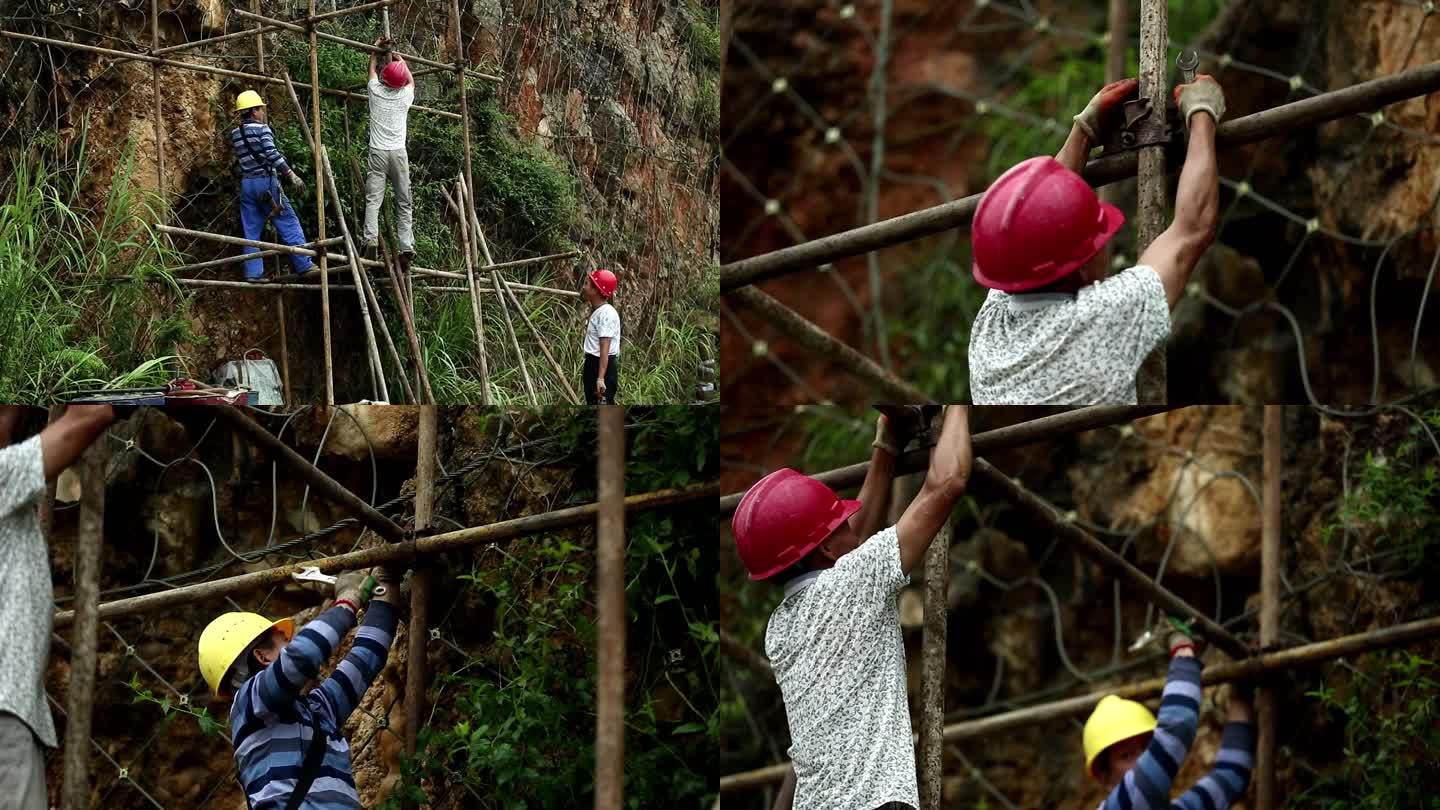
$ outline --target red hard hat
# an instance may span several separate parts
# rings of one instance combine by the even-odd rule
[[[741,499],[731,523],[739,555],[752,580],[763,580],[783,571],[802,559],[862,507],[859,500],[841,500],[830,487],[815,479],[788,468],[782,468],[766,476],[752,486]]]
[[[593,271],[589,276],[590,280],[602,294],[607,299],[613,296],[616,290],[618,282],[617,278],[613,272],[603,269]]]
[[[393,61],[385,65],[381,73],[381,79],[388,86],[395,89],[399,89],[408,85],[412,80],[411,74],[406,63],[399,61]]]
[[[996,180],[982,198],[972,220],[973,277],[983,286],[1006,292],[1019,292],[1047,285],[1083,267],[1124,224],[1124,214],[1115,206],[1101,201],[1086,181],[1051,157],[1036,157],[1017,164]]]

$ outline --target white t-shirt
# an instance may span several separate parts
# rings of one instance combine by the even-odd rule
[[[1135,266],[1074,293],[1040,293],[1008,294],[991,289],[973,323],[968,354],[972,401],[976,404],[1043,404],[1066,405],[1136,404],[1136,373],[1150,351],[1165,341],[1170,331],[1169,307],[1162,282],[1152,266]]]
[[[386,151],[406,149],[406,143],[408,108],[414,103],[414,81],[399,89],[391,88],[377,77],[369,79],[369,144],[372,149]]]
[[[40,437],[36,436],[16,445],[0,448],[0,615],[5,619],[5,652],[0,657],[0,712],[9,712],[24,722],[44,746],[57,747],[56,731],[43,688],[53,616],[53,590],[47,545],[38,521],[37,502],[46,492]]]
[[[792,742],[789,751],[797,776],[794,810],[870,810],[891,801],[919,806],[911,721],[908,708],[905,657],[896,596],[908,579],[901,569],[897,531],[890,526],[838,560],[834,567],[793,580],[768,622],[765,647],[783,696]]]
[[[600,353],[600,338],[611,338],[608,356],[618,356],[620,349],[621,324],[618,312],[611,304],[607,302],[594,310],[589,319],[583,345],[583,349],[586,354],[598,357]]]

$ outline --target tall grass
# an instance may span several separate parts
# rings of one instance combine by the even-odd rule
[[[165,267],[175,257],[152,230],[161,203],[154,194],[133,185],[133,143],[118,159],[106,197],[88,205],[81,199],[89,169],[84,126],[69,156],[34,145],[18,149],[12,175],[0,190],[0,355],[0,402],[39,402],[76,387],[112,387],[155,384],[177,375],[176,344],[193,339],[186,316],[187,302]]]

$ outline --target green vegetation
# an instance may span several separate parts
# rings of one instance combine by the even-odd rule
[[[595,673],[593,607],[593,543],[571,531],[513,542],[457,579],[496,612],[492,640],[463,666],[437,676],[437,717],[420,732],[418,756],[404,762],[402,782],[386,807],[399,808],[403,800],[425,801],[420,780],[468,793],[483,808],[581,807],[592,802]],[[713,676],[718,639],[714,594],[713,558],[698,538],[713,537],[713,524],[702,510],[678,509],[636,514],[627,521],[628,671],[634,675],[626,687],[626,794],[635,809],[662,795],[666,806],[703,807],[715,801],[709,773],[717,737]],[[625,490],[639,492],[711,479],[718,474],[718,425],[713,408],[672,407],[630,410]],[[595,424],[565,411],[541,422],[559,426],[560,441],[579,470],[594,470]],[[594,481],[582,482],[573,499],[590,500]]]
[[[1368,451],[1358,470],[1353,470],[1350,490],[1344,496],[1333,520],[1324,527],[1322,539],[1333,544],[1337,532],[1360,534],[1376,551],[1395,550],[1407,565],[1417,566],[1427,563],[1427,552],[1440,535],[1440,470],[1436,466],[1427,430],[1440,429],[1440,410],[1431,410],[1423,416],[1424,424],[1414,422],[1396,446]]]
[[[718,4],[708,4],[695,0],[690,0],[684,7],[683,12],[688,28],[687,44],[692,68],[698,72],[709,72],[705,69],[718,69],[720,58],[719,13]]]
[[[1286,806],[1335,810],[1390,810],[1397,807],[1440,809],[1440,771],[1433,766],[1440,761],[1440,681],[1434,677],[1436,663],[1406,650],[1365,655],[1354,665],[1330,667],[1331,677],[1306,695],[1343,726],[1343,757],[1332,772],[1317,776],[1309,787],[1289,798]],[[1330,685],[1346,670],[1353,674],[1341,687]]]
[[[68,154],[35,143],[19,149],[0,201],[0,336],[0,402],[37,402],[69,389],[159,384],[175,376],[179,367],[174,356],[176,345],[193,339],[186,317],[188,303],[164,268],[174,257],[151,229],[159,199],[133,184],[133,143],[118,160],[106,198],[91,203],[81,192],[90,167],[84,136],[88,119],[77,146]]]
[[[703,134],[713,137],[718,135],[720,122],[721,108],[721,102],[717,77],[712,76],[705,79],[697,88],[694,100],[694,108],[692,114],[692,119],[697,129]]]

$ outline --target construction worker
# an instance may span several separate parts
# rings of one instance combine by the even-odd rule
[[[1226,810],[1245,793],[1254,761],[1255,730],[1248,688],[1232,686],[1215,768],[1173,804],[1169,798],[1172,784],[1197,734],[1201,696],[1201,663],[1195,655],[1193,641],[1181,632],[1169,635],[1171,661],[1157,719],[1145,705],[1109,694],[1100,701],[1083,727],[1083,742],[1087,774],[1110,790],[1100,810],[1141,810],[1170,807],[1176,810]]]
[[[1137,94],[1135,78],[1106,85],[1075,118],[1069,137],[1055,158],[1034,157],[1008,170],[988,189],[972,220],[973,278],[990,291],[972,325],[968,354],[972,400],[977,404],[1133,405],[1137,401],[1136,374],[1147,355],[1168,338],[1171,311],[1179,301],[1196,264],[1215,236],[1219,195],[1214,143],[1216,126],[1226,112],[1223,91],[1210,75],[1199,75],[1193,83],[1178,85],[1173,92],[1188,129],[1188,149],[1179,181],[1173,223],[1144,250],[1137,264],[1107,279],[1104,247],[1125,222],[1117,207],[1101,201],[1080,175],[1091,149],[1121,103]]]
[[[381,37],[376,40],[376,46],[387,48],[388,61],[377,78],[375,52],[371,53],[368,86],[370,120],[369,129],[369,152],[363,239],[372,258],[377,250],[379,212],[384,198],[387,177],[394,187],[398,220],[399,257],[403,266],[408,266],[414,251],[413,214],[406,145],[408,112],[414,100],[414,83],[407,65],[400,55],[389,51],[390,40]]]
[[[44,684],[54,607],[52,581],[47,543],[40,526],[37,507],[46,492],[47,482],[54,482],[111,424],[115,415],[110,405],[69,406],[61,417],[30,438],[13,444],[12,440],[26,409],[21,405],[0,405],[0,615],[6,627],[7,646],[0,658],[0,782],[0,807],[22,810],[45,810],[48,806],[45,782],[45,755],[40,746],[59,747],[56,732],[46,698]]]
[[[203,631],[198,643],[199,665],[205,681],[217,698],[234,698],[229,721],[239,779],[252,810],[312,808],[361,808],[353,777],[350,749],[341,729],[385,664],[398,622],[398,573],[376,568],[375,576],[384,587],[372,589],[366,572],[349,572],[336,577],[334,603],[296,634],[292,619],[273,621],[254,613],[232,612],[217,617]],[[350,650],[331,675],[311,691],[304,691],[337,649],[363,608],[366,614]]]
[[[610,302],[618,285],[617,277],[610,270],[598,269],[589,274],[582,286],[582,297],[592,309],[583,343],[585,357],[582,378],[587,404],[615,404],[621,334],[621,323],[619,313]]]
[[[791,770],[776,807],[785,810],[873,810],[884,807],[918,807],[918,790],[907,694],[905,655],[897,607],[899,593],[965,491],[972,463],[967,406],[951,406],[944,411],[943,425],[921,490],[894,526],[877,531],[886,513],[886,497],[895,473],[895,459],[921,424],[904,426],[883,415],[878,421],[871,462],[857,500],[842,500],[826,484],[787,468],[769,474],[746,491],[731,521],[737,550],[751,578],[782,586],[785,594],[768,621],[764,645],[782,694],[791,735]]]
[[[235,109],[240,119],[239,124],[228,133],[242,175],[240,210],[245,239],[260,240],[266,221],[272,221],[280,241],[287,245],[298,246],[305,244],[306,240],[299,220],[281,188],[279,178],[286,177],[297,192],[305,189],[304,181],[291,168],[275,146],[273,132],[267,124],[265,103],[257,92],[248,89],[237,96]],[[246,281],[264,282],[263,260],[251,259],[243,263]],[[314,265],[310,257],[292,253],[289,260],[296,275],[306,272]],[[256,253],[258,248],[246,245],[244,253]]]

